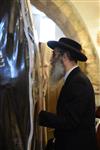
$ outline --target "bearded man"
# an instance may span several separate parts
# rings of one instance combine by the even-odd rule
[[[77,62],[80,61],[85,62],[88,58],[82,53],[82,49],[81,45],[77,42],[71,39],[67,38],[62,38],[58,40],[60,41],[48,41],[47,44],[52,50],[53,48],[53,53],[51,61],[52,68],[51,69],[51,76],[52,82],[56,83],[59,80],[64,77],[65,82],[62,88],[57,102],[56,113],[56,114],[42,110],[39,114],[39,125],[46,127],[52,128],[56,129],[54,131],[55,142],[54,149],[57,150],[97,150],[96,143],[95,121],[95,97],[93,88],[91,83],[89,79],[81,70]]]

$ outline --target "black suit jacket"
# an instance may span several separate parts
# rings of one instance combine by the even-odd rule
[[[81,71],[79,67],[77,67],[70,73],[63,86],[60,93],[57,104],[57,113],[55,114],[49,112],[43,111],[41,111],[39,115],[39,119],[40,125],[45,126],[51,128],[55,128],[55,130],[54,134],[56,139],[56,149],[59,150],[96,150],[96,146],[95,127],[95,97],[93,88],[91,83],[87,76]]]

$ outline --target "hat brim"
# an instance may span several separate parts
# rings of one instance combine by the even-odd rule
[[[76,50],[78,49],[76,49],[71,46],[67,44],[65,45],[64,43],[56,41],[48,41],[47,43],[48,47],[49,47],[54,50],[54,49],[58,47],[59,48],[61,48],[62,52],[64,50],[65,51],[69,51],[75,54],[76,55],[78,60],[81,61],[86,61],[87,59],[87,58],[82,52],[78,51]]]

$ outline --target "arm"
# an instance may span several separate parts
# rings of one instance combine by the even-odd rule
[[[70,100],[71,102],[67,104],[64,105],[64,109],[62,110],[64,115],[63,116],[59,116],[55,114],[49,112],[43,111],[40,112],[39,117],[39,121],[40,125],[52,128],[61,129],[67,129],[67,130],[75,128],[78,126],[87,109],[88,105],[88,100],[86,84],[84,84],[80,82],[79,83],[75,82],[72,85],[70,90],[71,94]],[[67,97],[65,97],[65,101],[67,101]]]

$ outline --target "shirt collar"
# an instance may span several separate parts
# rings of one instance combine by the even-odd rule
[[[66,80],[68,76],[72,71],[74,69],[78,67],[78,65],[76,65],[73,67],[68,71],[66,73],[64,77],[64,82]]]

